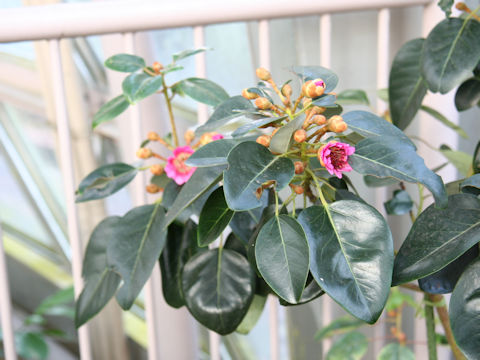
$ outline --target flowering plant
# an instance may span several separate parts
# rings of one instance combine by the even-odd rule
[[[258,85],[242,90],[242,96],[230,96],[218,85],[206,79],[189,78],[168,86],[166,80],[168,72],[180,70],[177,62],[204,49],[190,50],[174,55],[172,63],[166,66],[156,63],[149,67],[141,57],[124,54],[115,55],[105,62],[110,69],[130,73],[123,82],[123,93],[104,105],[95,116],[94,127],[117,116],[132,104],[158,92],[164,96],[170,115],[171,135],[164,136],[151,132],[137,153],[138,158],[155,161],[140,168],[122,163],[106,165],[89,174],[78,187],[77,202],[101,199],[126,186],[140,171],[149,169],[153,175],[146,191],[160,195],[154,204],[134,208],[123,217],[113,216],[101,221],[91,235],[84,262],[85,287],[77,302],[76,322],[79,327],[97,313],[114,295],[123,309],[130,309],[159,258],[165,299],[173,307],[185,306],[201,324],[221,334],[249,330],[263,307],[267,294],[274,294],[283,305],[299,305],[327,294],[353,316],[369,324],[376,322],[387,304],[389,311],[399,308],[387,303],[391,287],[420,279],[420,287],[410,284],[403,286],[425,292],[430,302],[439,300],[432,295],[451,291],[463,272],[452,298],[454,314],[451,320],[457,341],[467,355],[473,353],[464,335],[480,328],[480,309],[470,306],[480,293],[478,249],[476,245],[480,239],[479,156],[478,146],[467,178],[446,189],[440,176],[428,168],[416,151],[416,145],[403,132],[419,109],[427,90],[445,93],[466,80],[466,74],[478,76],[480,26],[473,16],[463,19],[449,18],[440,23],[427,38],[409,41],[397,54],[391,71],[389,93],[390,112],[384,118],[367,111],[351,111],[342,115],[341,101],[364,99],[363,92],[333,93],[339,79],[331,70],[317,66],[293,66],[291,72],[297,82],[278,85],[266,68],[257,69]],[[351,171],[362,174],[368,186],[397,186],[393,198],[384,205],[389,214],[410,214],[414,226],[395,257],[391,230],[380,212],[361,198],[349,176]],[[212,106],[214,111],[206,123],[185,134],[184,145],[180,145],[170,101],[176,95],[185,95]],[[461,85],[457,93],[457,108],[475,105],[465,87],[479,95],[478,78],[473,77]],[[415,214],[412,201],[405,189],[404,182],[419,184],[419,200]],[[162,144],[171,155],[165,157],[154,152],[150,146],[155,142]],[[399,350],[405,352],[405,334],[396,328]],[[423,210],[425,188],[433,195],[434,203]],[[465,317],[474,317],[475,321],[459,327],[458,322]],[[459,351],[451,334],[448,339],[455,351]],[[474,55],[464,56],[467,48],[476,50]]]

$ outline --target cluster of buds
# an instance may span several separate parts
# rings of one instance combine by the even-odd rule
[[[312,98],[316,98],[321,96],[325,93],[326,86],[325,82],[322,79],[318,78],[317,79],[311,80],[308,81],[303,84],[302,89],[302,93],[305,97]]]

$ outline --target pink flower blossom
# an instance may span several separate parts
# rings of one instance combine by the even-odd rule
[[[203,134],[200,139],[200,145],[203,146],[211,142],[217,140],[225,138],[221,134],[214,132],[209,132],[204,134]]]
[[[338,142],[330,142],[318,150],[318,157],[320,162],[326,169],[330,174],[335,175],[339,178],[342,178],[342,172],[348,172],[352,170],[351,166],[347,162],[350,155],[352,155],[355,151],[354,147],[344,143]]]
[[[221,134],[216,134],[212,136],[212,141],[214,141],[219,140],[224,138],[225,137]]]
[[[175,181],[179,185],[186,183],[192,175],[196,169],[195,167],[186,166],[185,162],[191,155],[195,151],[189,146],[183,146],[181,147],[177,147],[173,152],[173,156],[168,157],[167,162],[164,169],[167,176]]]

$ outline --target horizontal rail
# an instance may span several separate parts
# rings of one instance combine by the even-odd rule
[[[246,21],[314,15],[329,13],[422,5],[427,5],[434,0],[316,0],[298,0],[294,1],[278,0],[266,0],[262,1],[252,0],[193,0],[166,2],[157,0],[151,1],[120,0],[88,3],[67,3],[4,9],[0,9],[0,42],[8,42],[55,39],[122,32],[131,32],[180,27],[205,25],[241,21]]]

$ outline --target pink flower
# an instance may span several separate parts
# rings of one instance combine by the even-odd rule
[[[205,145],[211,142],[217,140],[225,138],[221,134],[214,132],[209,132],[204,134],[203,134],[200,139],[200,142],[199,142],[201,146]]]
[[[212,141],[214,141],[219,140],[224,138],[225,137],[221,134],[216,134],[212,136]]]
[[[195,151],[189,146],[184,146],[178,147],[173,151],[173,156],[168,157],[167,162],[164,169],[167,176],[175,181],[179,185],[186,183],[192,175],[196,169],[195,167],[190,167],[185,164],[185,162],[191,155]]]
[[[319,149],[318,153],[318,157],[320,162],[326,169],[330,174],[335,175],[339,178],[342,178],[342,172],[348,172],[352,170],[351,166],[347,162],[350,155],[352,155],[355,151],[354,147],[344,143],[338,142],[330,142]]]

